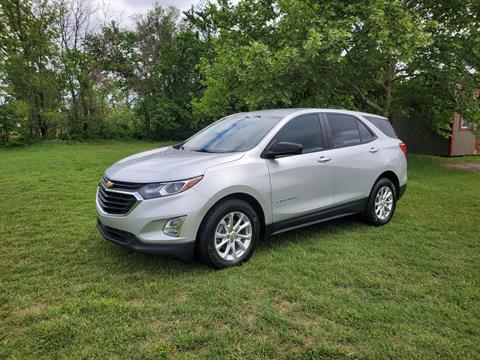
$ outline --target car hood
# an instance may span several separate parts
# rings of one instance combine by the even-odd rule
[[[240,159],[245,153],[205,153],[186,150],[177,150],[170,146],[156,149],[136,154],[123,159],[114,164],[106,170],[105,176],[112,180],[141,183],[162,182],[180,180],[203,175],[206,169],[213,166]]]

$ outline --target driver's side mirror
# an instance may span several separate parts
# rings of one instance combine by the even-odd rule
[[[269,147],[269,149],[264,153],[264,157],[271,159],[282,156],[298,154],[302,153],[303,147],[301,144],[288,142],[278,142],[280,143],[275,143]]]

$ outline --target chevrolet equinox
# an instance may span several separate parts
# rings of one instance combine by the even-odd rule
[[[216,268],[225,268],[245,262],[251,257],[258,242],[264,237],[323,221],[362,212],[370,224],[377,226],[389,223],[394,213],[397,201],[405,192],[407,180],[406,145],[399,140],[387,119],[376,115],[342,110],[316,109],[279,109],[234,114],[216,121],[182,143],[136,154],[119,161],[107,169],[97,189],[96,203],[99,231],[109,241],[138,251],[172,255],[188,260],[195,255],[210,266]]]

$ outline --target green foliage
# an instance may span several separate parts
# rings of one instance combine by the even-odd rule
[[[200,74],[196,66],[206,49],[205,43],[195,34],[186,27],[181,27],[179,23],[179,12],[173,8],[166,9],[156,6],[149,12],[138,19],[134,30],[121,30],[114,22],[102,29],[102,33],[86,36],[86,49],[98,62],[98,69],[103,76],[112,75],[108,79],[113,88],[121,88],[124,98],[117,98],[118,102],[126,102],[134,110],[137,117],[135,128],[135,135],[147,138],[162,139],[178,139],[187,137],[197,128],[192,119],[191,103],[193,99],[199,96]],[[107,81],[101,81],[107,90]],[[111,93],[111,89],[106,91]]]
[[[345,0],[242,0],[234,3],[224,0],[204,2],[181,15],[178,9],[156,5],[136,19],[132,28],[122,28],[114,20],[100,29],[89,29],[94,3],[87,0],[0,0],[0,82],[6,98],[26,103],[28,120],[21,138],[29,139],[54,137],[72,139],[131,136],[156,139],[182,139],[219,117],[235,112],[265,108],[292,107],[325,107],[354,109],[381,114],[389,117],[406,116],[417,118],[442,135],[449,136],[452,112],[459,112],[471,123],[480,123],[480,101],[474,96],[480,87],[480,6],[477,0],[456,1],[362,0],[353,2]]]
[[[11,135],[16,135],[18,136],[24,134],[26,129],[28,128],[28,109],[27,104],[21,101],[17,100],[10,100],[0,105],[0,143],[7,144],[10,140]]]
[[[52,119],[48,116],[59,109],[59,95],[58,78],[54,68],[56,64],[53,60],[57,54],[57,49],[52,40],[57,36],[57,29],[55,25],[57,18],[56,8],[45,0],[38,0],[33,2],[18,0],[1,0],[0,4],[1,8],[0,15],[0,22],[5,23],[5,29],[0,39],[0,49],[4,55],[4,68],[2,72],[3,80],[9,87],[11,97],[25,102],[29,109],[29,130],[28,137],[48,137]]]
[[[268,2],[241,2],[237,8],[232,9],[223,7],[221,12],[232,12],[233,16],[225,17],[232,21],[214,44],[216,56],[213,62],[204,61],[201,66],[206,78],[204,82],[206,89],[204,96],[195,105],[195,109],[200,115],[206,114],[213,118],[230,112],[274,107],[317,106],[329,106],[337,93],[329,84],[331,76],[328,72],[333,66],[341,61],[341,50],[349,35],[347,31],[349,24],[343,22],[336,28],[332,28],[328,22],[319,22],[316,16],[320,6],[302,1],[279,2],[275,8]],[[240,28],[237,21],[258,12],[271,15],[267,20],[264,16],[247,24],[247,29]],[[350,100],[348,96],[340,96],[337,104],[349,104]]]
[[[150,137],[158,139],[184,139],[198,129],[197,125],[192,119],[191,102],[199,96],[198,89],[200,85],[200,74],[196,67],[205,50],[204,44],[193,32],[187,30],[175,35],[163,49],[151,73],[149,93],[140,104],[141,110],[145,111],[151,122],[151,128]]]
[[[342,75],[338,82],[339,87],[356,96],[357,100],[357,107],[363,110],[376,112],[390,117],[395,110],[395,101],[403,95],[399,92],[398,84],[401,83],[402,77],[409,74],[411,63],[416,59],[416,55],[431,44],[430,35],[426,30],[419,16],[403,5],[401,1],[388,1],[378,0],[356,2],[354,6],[342,6],[348,17],[355,19],[348,44],[344,49],[345,53],[343,65],[338,69]]]
[[[206,8],[209,16],[196,17],[196,23],[202,24],[201,19],[210,19],[217,27],[219,34],[213,43],[215,57],[202,60],[200,67],[205,77],[203,83],[206,88],[204,96],[194,103],[194,110],[198,116],[212,119],[236,111],[275,107],[301,107],[306,106],[348,108],[378,113],[387,116],[414,116],[427,123],[440,134],[447,135],[453,111],[460,112],[472,122],[479,122],[480,102],[473,96],[480,85],[478,71],[480,47],[478,2],[413,2],[400,0],[350,1],[245,1],[233,6],[221,1]]]
[[[131,138],[134,133],[135,125],[135,114],[133,110],[128,108],[120,107],[97,122],[96,136],[100,138],[109,139],[126,139]]]
[[[402,84],[406,89],[405,95],[413,100],[407,104],[413,108],[417,101],[424,104],[423,111],[432,127],[449,134],[450,121],[452,111],[460,113],[471,123],[480,123],[480,103],[477,92],[480,88],[480,75],[479,71],[480,59],[480,4],[477,0],[457,1],[440,1],[424,0],[420,2],[414,1],[408,1],[404,3],[422,19],[431,38],[431,45],[418,55],[412,65],[410,71],[411,77]],[[413,88],[418,90],[419,96],[415,100],[409,90]],[[430,97],[431,101],[430,110],[428,103]]]

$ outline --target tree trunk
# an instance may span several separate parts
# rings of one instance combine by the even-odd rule
[[[148,114],[148,112],[145,106],[144,107],[144,120],[145,138],[148,138],[150,133],[150,120]]]
[[[79,79],[80,85],[80,94],[79,92],[81,107],[82,105],[83,119],[82,129],[84,137],[88,137],[89,124],[89,120],[91,116],[90,102],[89,95],[89,86],[88,82],[85,81],[81,79]]]
[[[76,134],[77,130],[78,119],[77,102],[77,97],[74,86],[73,82],[70,76],[69,77],[68,81],[69,85],[69,89],[72,99],[72,111],[73,115],[72,120],[72,130],[73,134]]]
[[[384,96],[385,100],[383,108],[383,114],[385,117],[389,117],[391,108],[392,92],[393,77],[394,75],[395,66],[393,63],[389,63],[386,68],[385,71],[385,77],[383,85],[384,91]]]
[[[44,93],[41,89],[39,92],[40,103],[39,114],[39,121],[41,134],[42,138],[47,138],[49,129],[48,128],[48,123],[41,113],[42,111],[45,107],[45,98]]]
[[[82,96],[82,100],[83,116],[83,124],[82,128],[84,135],[84,136],[88,137],[88,134],[87,134],[89,127],[89,122],[88,124],[90,112],[89,111],[88,100],[84,98],[86,97],[84,96]]]

